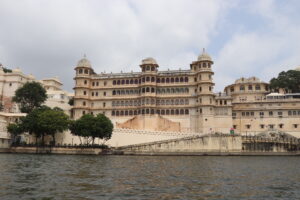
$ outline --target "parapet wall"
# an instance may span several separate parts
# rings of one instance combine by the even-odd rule
[[[223,152],[242,152],[242,136],[216,135],[206,135],[204,136],[195,136],[177,139],[149,143],[147,144],[143,144],[127,146],[118,149],[122,151],[126,154],[146,154],[144,153],[151,154],[168,153],[172,154],[177,153],[184,153],[189,154],[187,153],[208,152],[214,152],[218,153]]]

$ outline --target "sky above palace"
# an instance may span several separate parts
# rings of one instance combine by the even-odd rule
[[[160,66],[160,70],[189,69],[189,64],[196,59],[204,47],[214,60],[213,71],[214,69],[215,92],[221,91],[227,85],[233,83],[237,78],[256,76],[266,82],[283,70],[293,69],[300,65],[300,0],[294,0],[202,0],[85,0],[0,0],[0,63],[9,68],[19,68],[26,74],[32,74],[39,79],[58,76],[68,91],[72,91],[74,84],[74,68],[85,53],[96,73],[107,72],[122,72],[140,71],[139,65],[142,59],[148,57],[154,57]]]

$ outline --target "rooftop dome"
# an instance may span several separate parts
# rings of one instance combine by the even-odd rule
[[[212,61],[212,60],[209,54],[206,53],[204,47],[203,50],[202,54],[198,56],[198,61]]]
[[[84,57],[80,60],[78,62],[77,67],[86,67],[91,68],[91,63],[90,62],[86,57],[86,55],[84,55]]]
[[[157,66],[157,63],[155,59],[151,57],[149,57],[142,60],[142,65],[147,64],[156,64]]]

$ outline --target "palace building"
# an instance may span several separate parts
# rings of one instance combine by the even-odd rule
[[[223,93],[214,93],[213,70],[213,59],[204,51],[195,61],[191,62],[189,69],[177,70],[159,71],[159,65],[153,57],[142,60],[139,72],[119,73],[95,73],[89,60],[85,57],[79,61],[76,67],[75,86],[73,116],[76,120],[85,114],[97,114],[102,113],[111,119],[116,128],[137,129],[142,130],[208,133],[217,132],[228,133],[233,127],[237,133],[257,133],[272,129],[277,129],[298,135],[300,131],[300,99],[298,94],[270,94],[268,84],[255,77],[238,79],[235,83],[226,87]]]
[[[140,65],[140,72],[120,73],[106,73],[96,74],[93,69],[90,62],[85,58],[81,59],[76,66],[74,106],[74,118],[76,119],[87,113],[96,114],[103,113],[113,121],[116,127],[121,128],[141,129],[163,131],[194,132],[223,131],[227,131],[232,127],[231,98],[223,95],[215,95],[213,92],[213,62],[210,56],[204,51],[197,59],[190,64],[190,69],[178,70],[159,71],[159,64],[152,58],[145,58]]]

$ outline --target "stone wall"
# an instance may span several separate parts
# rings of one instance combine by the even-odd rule
[[[193,153],[206,152],[210,153],[214,152],[215,153],[230,152],[234,153],[235,152],[242,152],[242,136],[218,135],[205,135],[203,136],[195,136],[183,138],[164,141],[156,142],[145,144],[134,145],[118,148],[126,154],[162,154],[166,153],[168,154]]]

